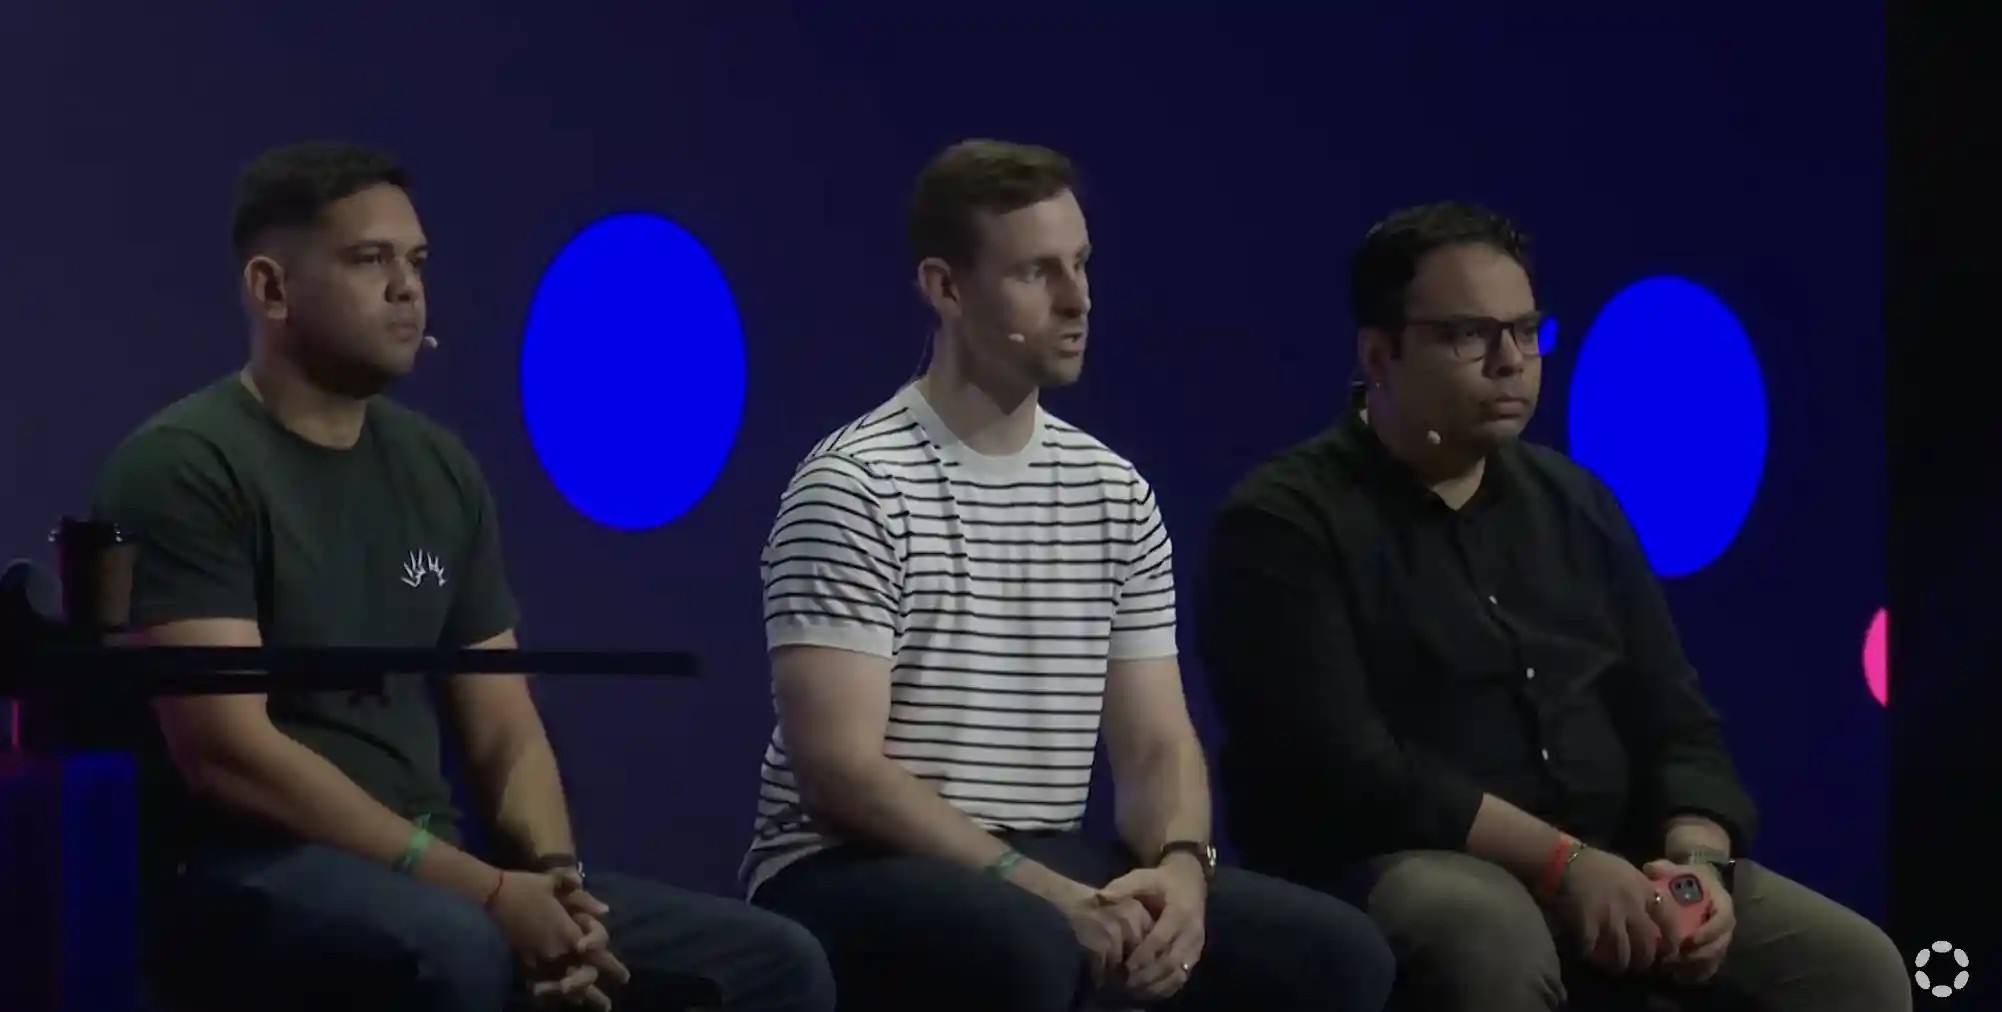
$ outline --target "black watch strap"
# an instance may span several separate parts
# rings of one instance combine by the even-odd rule
[[[1188,840],[1179,840],[1167,843],[1161,849],[1154,863],[1157,867],[1174,853],[1187,853],[1197,858],[1203,869],[1206,880],[1214,878],[1217,866],[1217,854],[1214,846],[1204,841]]]
[[[533,858],[532,869],[541,872],[549,872],[565,868],[576,869],[581,875],[583,866],[581,861],[574,854],[562,853],[546,853]]]

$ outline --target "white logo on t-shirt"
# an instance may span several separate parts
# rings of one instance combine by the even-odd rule
[[[401,580],[405,585],[415,588],[422,585],[427,574],[434,578],[435,585],[442,587],[447,583],[442,562],[437,556],[421,551],[412,551],[408,556],[404,565]]]

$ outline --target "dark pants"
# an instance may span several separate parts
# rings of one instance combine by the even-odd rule
[[[186,995],[201,1008],[424,1010],[428,1012],[498,1012],[527,994],[514,956],[499,926],[473,901],[339,850],[315,844],[195,861],[177,878],[154,941],[159,955],[172,963],[170,990]],[[738,901],[703,895],[628,876],[591,872],[587,888],[611,909],[605,919],[612,951],[634,974],[625,989],[602,985],[622,1012],[665,1008],[665,995],[687,991],[690,977],[712,981],[727,1009],[766,1012],[826,1012],[834,1007],[831,975],[817,942],[799,926]]]
[[[784,869],[757,891],[754,902],[795,919],[819,937],[832,962],[843,1009],[858,1012],[918,1008],[976,1012],[1066,1012],[1091,999],[1086,955],[1063,913],[1044,900],[992,875],[935,859],[875,853],[844,847],[813,855]],[[1392,957],[1381,935],[1361,911],[1325,895],[1239,869],[1220,868],[1208,898],[1205,951],[1184,989],[1162,1007],[1199,1012],[1377,1012],[1387,998],[1394,970]],[[1133,869],[1134,861],[1123,847],[1070,835],[1011,836],[1010,842],[1026,856],[1080,882],[1098,887]]]
[[[1360,870],[1368,908],[1396,950],[1401,964],[1396,1009],[1418,1012],[1546,1012],[1557,1009],[1751,1009],[1763,1012],[1896,1012],[1912,1008],[1911,979],[1902,954],[1879,928],[1838,904],[1751,861],[1739,861],[1733,900],[1738,925],[1717,975],[1707,986],[1686,988],[1642,977],[1612,977],[1569,955],[1576,945],[1556,929],[1522,883],[1499,867],[1461,852],[1415,851],[1388,855]]]

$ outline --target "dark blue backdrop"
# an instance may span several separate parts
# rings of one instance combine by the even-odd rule
[[[18,0],[0,7],[0,373],[9,380],[0,402],[0,554],[37,551],[53,516],[81,506],[102,455],[144,415],[238,364],[245,348],[225,230],[231,183],[239,163],[269,144],[328,134],[389,144],[411,163],[436,253],[430,281],[436,330],[447,342],[400,395],[463,433],[496,487],[527,639],[542,646],[690,647],[710,663],[701,683],[567,682],[544,690],[591,859],[724,890],[748,835],[759,751],[770,722],[755,561],[776,497],[796,459],[827,429],[875,403],[910,373],[924,329],[901,244],[901,200],[926,154],[967,134],[1037,141],[1066,149],[1088,170],[1098,323],[1087,381],[1051,404],[1136,460],[1158,487],[1192,587],[1212,510],[1245,467],[1331,419],[1352,361],[1342,262],[1366,226],[1392,206],[1451,195],[1485,201],[1519,216],[1541,240],[1541,298],[1577,335],[1607,298],[1640,276],[1670,272],[1702,282],[1733,308],[1753,340],[1771,403],[1765,483],[1735,543],[1714,565],[1669,585],[1669,595],[1769,826],[1758,855],[1875,917],[1882,912],[1885,728],[1857,668],[1864,622],[1882,602],[1881,97],[1878,4],[1821,5],[1808,26],[1749,4],[1680,5],[1674,14],[1574,2],[1519,16],[1482,4],[1317,13],[964,14],[870,5],[866,16],[740,2],[712,11],[479,3],[206,6],[169,13],[146,4]],[[538,273],[570,234],[604,213],[633,207],[666,213],[704,241],[735,288],[749,354],[749,395],[739,442],[711,494],[672,526],[631,534],[590,524],[545,479],[520,418],[516,356]],[[1572,342],[1550,365],[1536,437],[1561,445]],[[1701,412],[1706,363],[1667,346],[1658,360]],[[1189,664],[1190,685],[1208,725],[1201,669]]]

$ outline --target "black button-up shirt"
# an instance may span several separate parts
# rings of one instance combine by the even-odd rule
[[[1446,505],[1353,414],[1332,430],[1265,463],[1239,484],[1220,516],[1211,543],[1201,636],[1211,687],[1228,736],[1221,758],[1232,838],[1253,865],[1311,883],[1360,858],[1406,849],[1462,849],[1483,793],[1495,794],[1591,843],[1639,858],[1658,855],[1667,817],[1695,813],[1721,823],[1741,850],[1754,830],[1755,814],[1722,743],[1717,717],[1701,695],[1641,546],[1608,488],[1559,453],[1529,444],[1511,444],[1490,455],[1478,492],[1458,511]]]

